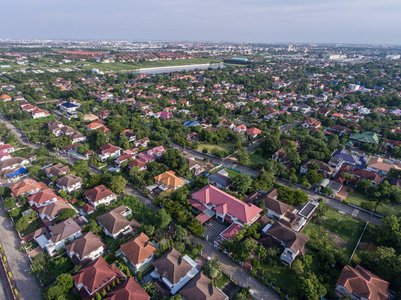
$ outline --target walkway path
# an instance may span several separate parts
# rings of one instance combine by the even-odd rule
[[[204,248],[203,253],[207,256],[211,258],[215,258],[219,259],[221,268],[223,272],[227,275],[237,284],[244,286],[249,286],[254,292],[253,296],[257,299],[264,300],[273,299],[275,300],[280,298],[278,294],[259,281],[255,278],[251,276],[244,270],[232,261],[233,260],[220,252],[212,246],[206,241],[202,239],[195,237],[191,236],[190,239],[193,243],[198,244],[203,244]]]
[[[4,217],[5,210],[2,204],[0,204],[0,240],[3,247],[4,248],[9,265],[12,271],[12,275],[17,287],[19,294],[23,299],[36,300],[41,300],[41,291],[33,275],[28,272],[31,270],[28,258],[26,256],[25,252],[19,251],[20,244],[18,236],[9,218]]]

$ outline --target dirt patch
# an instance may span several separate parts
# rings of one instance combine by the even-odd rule
[[[369,242],[370,243],[365,242],[361,242],[359,245],[359,249],[360,248],[366,251],[371,252],[375,252],[377,249],[377,245],[374,244]]]
[[[344,248],[347,247],[348,243],[349,242],[347,242],[342,238],[340,237],[342,236],[333,233],[329,233],[330,237],[332,238],[336,245],[340,247],[340,248]]]

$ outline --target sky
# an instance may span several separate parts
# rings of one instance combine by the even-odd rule
[[[66,1],[50,0],[0,0],[1,11],[0,20],[0,38],[19,39],[66,39],[172,41],[222,41],[235,42],[340,43],[401,44],[401,0],[230,0],[146,0],[142,1],[132,0],[70,0]]]

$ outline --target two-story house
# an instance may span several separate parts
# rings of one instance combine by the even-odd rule
[[[46,173],[47,177],[51,178],[55,176],[57,177],[58,176],[64,175],[70,172],[70,168],[68,166],[64,166],[61,162],[57,164],[44,169],[45,173]]]
[[[45,206],[57,200],[57,196],[53,191],[52,189],[47,189],[40,191],[28,197],[28,202],[30,206],[34,206],[37,208]]]
[[[97,217],[96,219],[101,226],[103,230],[106,235],[111,237],[116,240],[120,235],[125,236],[130,234],[140,226],[140,224],[134,220],[134,219],[130,221],[125,217],[132,214],[131,210],[127,206],[122,205],[110,211],[109,211],[102,215]]]
[[[61,189],[65,190],[66,192],[70,193],[74,191],[79,190],[82,186],[83,179],[80,177],[76,176],[72,174],[68,174],[60,178],[56,181],[56,186]]]
[[[174,248],[173,248],[167,252],[157,259],[153,264],[155,270],[151,274],[152,278],[156,278],[165,284],[169,288],[170,292],[174,295],[199,272],[197,268],[197,263],[188,256],[187,255],[183,256]]]
[[[103,300],[150,300],[151,298],[141,286],[133,277],[130,277],[122,283],[117,287],[115,288],[110,292],[109,292]]]
[[[37,210],[37,212],[39,216],[43,222],[56,220],[58,216],[63,210],[67,209],[71,209],[75,210],[72,206],[63,199],[59,198],[57,200],[52,202],[47,205],[39,207]]]
[[[146,234],[142,233],[140,235],[130,240],[124,244],[120,246],[121,255],[125,258],[126,262],[133,268],[135,272],[139,271],[141,267],[145,265],[150,263],[153,259],[158,248],[150,241],[149,242],[149,238]]]
[[[38,182],[33,179],[25,179],[15,184],[10,186],[11,191],[11,195],[12,197],[16,197],[25,195],[29,194],[30,195],[34,194],[42,190],[47,189],[47,186],[42,182]]]
[[[116,158],[120,156],[121,154],[121,148],[113,145],[109,143],[107,143],[99,148],[96,152],[98,154],[101,161],[104,162],[109,158]]]
[[[101,239],[90,231],[89,232],[73,241],[65,247],[68,256],[72,259],[76,259],[80,262],[87,260],[94,260],[100,257],[104,252],[104,248],[105,246]]]
[[[84,193],[84,196],[88,202],[92,204],[95,208],[99,205],[102,204],[109,205],[109,204],[117,199],[116,195],[109,189],[103,185],[101,185],[89,190]]]
[[[306,129],[313,130],[318,130],[321,126],[321,122],[313,118],[308,118],[302,122],[301,127]]]
[[[170,170],[163,173],[154,177],[155,182],[159,187],[161,190],[165,191],[171,189],[178,189],[182,187],[185,183],[185,181],[177,176],[176,177],[175,172],[174,172]]]

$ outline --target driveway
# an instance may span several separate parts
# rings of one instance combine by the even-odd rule
[[[204,224],[205,230],[205,234],[204,234],[208,241],[213,242],[220,236],[220,233],[224,231],[224,230],[228,227],[221,222],[214,219],[210,219]]]
[[[275,300],[281,299],[278,294],[256,279],[251,276],[244,270],[232,261],[233,260],[220,252],[206,241],[197,237],[190,236],[191,241],[196,244],[203,244],[204,248],[203,253],[207,256],[211,258],[217,258],[220,262],[221,269],[225,274],[229,276],[231,280],[238,285],[243,286],[250,286],[255,293],[254,294],[255,299],[264,300],[270,299]]]
[[[41,300],[41,291],[35,279],[34,275],[32,275],[28,272],[31,270],[30,265],[25,253],[19,250],[20,244],[19,238],[12,225],[10,219],[4,216],[5,210],[2,203],[0,205],[0,241],[5,251],[8,262],[12,271],[12,275],[17,287],[19,294],[23,299],[36,300]]]

